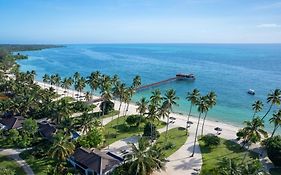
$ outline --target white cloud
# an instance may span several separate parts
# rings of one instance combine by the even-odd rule
[[[269,23],[265,24],[260,24],[256,26],[259,28],[280,28],[281,26],[281,25],[273,23]]]

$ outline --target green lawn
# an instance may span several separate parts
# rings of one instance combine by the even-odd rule
[[[168,157],[175,152],[186,142],[187,138],[186,132],[185,128],[177,127],[179,128],[175,128],[168,130],[167,135],[167,143],[165,140],[165,132],[161,133],[159,138],[158,139],[156,143],[157,144],[161,147],[165,148],[166,146],[167,147],[166,149],[164,149],[165,157]],[[168,148],[167,146],[167,145],[171,145]]]
[[[123,117],[119,117],[118,125],[117,126],[117,121],[118,119],[115,119],[109,123],[105,125],[104,129],[105,133],[106,143],[104,144],[108,145],[113,143],[116,141],[133,136],[134,135],[142,134],[143,132],[143,128],[145,123],[141,123],[139,128],[134,126],[128,127],[128,126],[125,122],[125,117],[121,116]],[[155,122],[157,129],[162,128],[165,126],[165,122],[159,121],[160,122]]]
[[[241,159],[244,157],[245,153],[245,149],[241,149],[241,147],[240,145],[228,140],[222,139],[221,138],[221,142],[218,146],[211,149],[207,147],[205,147],[204,143],[201,141],[199,141],[200,147],[202,153],[203,161],[203,165],[201,171],[201,175],[208,175],[212,174],[212,169],[214,169],[219,161],[221,159],[224,157],[232,158]],[[253,152],[248,152],[247,156],[246,157],[246,162],[252,158],[258,158],[258,154],[257,154]]]
[[[10,169],[15,170],[16,174],[17,175],[26,175],[26,174],[22,168],[20,168],[20,167],[15,161],[11,159],[6,156],[4,156],[0,155],[0,167],[2,168],[6,168]],[[0,173],[1,175],[1,171]]]
[[[270,174],[273,175],[280,175],[281,173],[281,168],[271,168],[270,170]]]
[[[32,150],[28,150],[23,152],[20,154],[20,157],[26,161],[32,169],[35,174],[38,175],[46,175],[48,173],[49,169],[53,169],[51,168],[55,167],[54,161],[52,159],[45,157],[34,157],[32,154],[33,151]]]

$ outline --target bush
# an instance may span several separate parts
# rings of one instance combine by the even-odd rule
[[[168,150],[174,148],[175,146],[176,145],[171,142],[167,142],[163,147],[164,150]]]
[[[106,115],[110,112],[114,110],[114,103],[110,101],[105,101],[100,104],[100,110],[104,113],[102,114]]]
[[[102,145],[104,140],[104,136],[101,130],[96,128],[93,128],[92,130],[87,133],[87,135],[81,136],[78,138],[78,143],[82,146],[87,148],[91,148],[100,146]]]
[[[281,137],[280,135],[276,135],[278,136],[275,136],[266,140],[266,148],[269,159],[272,161],[275,166],[281,166]]]
[[[144,119],[143,116],[139,115],[131,115],[127,117],[126,122],[128,125],[133,126],[131,125],[139,126],[141,122],[143,122]]]
[[[217,136],[212,134],[208,134],[204,136],[200,139],[205,143],[205,145],[208,147],[216,146],[220,144],[220,138]]]
[[[148,137],[154,140],[158,138],[159,136],[160,138],[160,135],[156,128],[156,126],[152,123],[149,122],[145,124],[144,129],[143,136]]]

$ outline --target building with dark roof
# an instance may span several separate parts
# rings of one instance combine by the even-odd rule
[[[57,130],[54,124],[49,123],[45,121],[44,121],[40,123],[38,123],[38,130],[41,135],[45,138],[50,140],[56,132]]]
[[[100,150],[90,150],[83,148],[80,148],[76,149],[73,155],[69,158],[69,162],[77,169],[83,174],[88,175],[105,175],[107,174],[122,163],[123,159],[109,152],[108,153],[99,151]]]
[[[18,129],[22,128],[22,125],[25,119],[24,117],[20,116],[13,116],[9,117],[4,117],[0,120],[1,126],[2,124],[1,128],[7,130],[14,129]]]

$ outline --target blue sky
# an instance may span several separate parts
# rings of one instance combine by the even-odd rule
[[[281,0],[0,0],[0,43],[58,43],[62,44],[69,43],[281,43]]]

